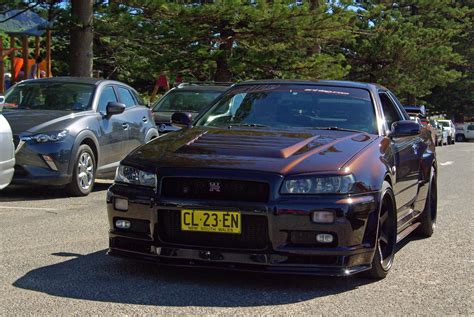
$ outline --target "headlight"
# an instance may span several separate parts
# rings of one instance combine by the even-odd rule
[[[44,133],[38,134],[30,136],[27,136],[21,137],[22,142],[23,141],[34,141],[38,143],[55,142],[61,141],[62,140],[68,135],[68,131],[66,130],[61,130],[63,131]]]
[[[285,180],[281,189],[281,194],[343,194],[351,192],[353,186],[355,182],[353,175],[338,175],[334,176],[319,176],[297,177],[292,177]]]
[[[157,182],[155,173],[146,172],[133,167],[121,165],[117,168],[115,179],[116,182],[119,182],[131,184],[151,187],[155,187]]]

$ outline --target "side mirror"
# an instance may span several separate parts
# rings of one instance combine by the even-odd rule
[[[421,129],[421,125],[417,122],[410,120],[401,120],[403,121],[398,121],[393,123],[391,127],[391,136],[394,137],[400,137],[417,135],[420,133]]]
[[[124,104],[116,102],[110,102],[107,104],[106,111],[106,116],[111,117],[109,116],[120,114],[124,112],[126,107]]]
[[[172,124],[182,128],[186,128],[191,127],[192,123],[192,117],[191,113],[183,112],[174,112],[171,118],[171,122]]]

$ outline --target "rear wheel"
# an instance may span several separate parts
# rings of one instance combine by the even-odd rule
[[[72,180],[70,184],[68,184],[66,189],[69,194],[73,196],[85,196],[89,194],[92,190],[94,185],[95,180],[96,162],[94,154],[92,150],[89,146],[84,144],[80,146],[77,153],[75,162],[74,167]]]
[[[368,278],[381,279],[387,275],[391,268],[393,263],[395,251],[397,229],[395,207],[395,202],[393,192],[388,182],[384,182],[382,189],[382,199],[380,209],[376,243],[376,247],[372,262],[372,268],[367,273]]]
[[[436,172],[433,166],[431,170],[431,175],[428,193],[424,210],[420,216],[420,225],[417,230],[418,236],[428,238],[426,237],[431,237],[434,232],[436,226],[437,208],[437,195]]]

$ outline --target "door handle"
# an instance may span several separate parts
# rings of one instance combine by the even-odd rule
[[[127,130],[129,127],[130,126],[126,123],[123,123],[122,126],[124,130]]]
[[[147,123],[148,121],[149,120],[145,117],[143,117],[142,120],[144,123]]]

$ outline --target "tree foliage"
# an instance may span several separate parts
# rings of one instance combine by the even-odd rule
[[[234,81],[267,78],[327,79],[346,79],[381,83],[394,91],[407,103],[425,103],[435,112],[453,114],[470,114],[473,100],[472,51],[472,27],[473,5],[471,0],[307,0],[256,0],[176,0],[94,0],[94,69],[101,71],[103,77],[118,79],[130,83],[140,90],[149,92],[157,76],[165,72],[171,80],[180,72],[186,80],[217,81]],[[58,0],[5,0],[7,4],[0,4],[0,10],[39,3],[34,9],[44,17],[55,20],[53,48],[53,70],[55,74],[68,75],[71,17],[70,2]]]

